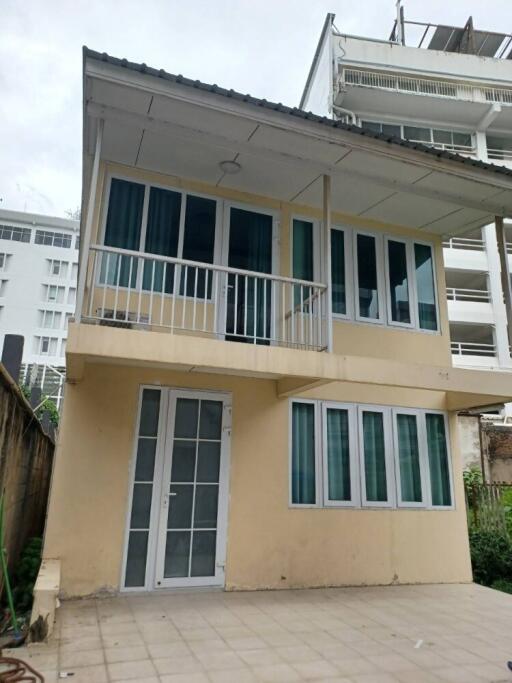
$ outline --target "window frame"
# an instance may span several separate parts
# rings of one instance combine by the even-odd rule
[[[359,446],[361,493],[361,506],[365,508],[388,508],[392,509],[396,507],[395,483],[396,477],[393,454],[392,428],[390,411],[390,407],[370,404],[358,404],[357,408],[358,418],[358,436]],[[366,492],[366,480],[363,423],[363,412],[378,413],[383,415],[384,444],[385,454],[386,479],[387,501],[372,501],[367,499]]]
[[[429,478],[430,476],[426,438],[425,420],[424,416],[426,411],[424,409],[395,407],[392,410],[393,442],[393,450],[395,459],[396,485],[396,493],[397,507],[402,508],[411,508],[422,509],[431,507],[430,482]],[[412,415],[416,417],[416,421],[418,440],[418,447],[422,500],[421,502],[403,501],[402,494],[400,464],[398,442],[398,428],[397,415]]]
[[[357,408],[356,404],[350,403],[342,403],[334,401],[322,401],[320,405],[322,428],[322,441],[320,446],[322,465],[323,503],[323,507],[349,508],[360,507],[361,503],[361,491],[360,472],[358,458],[359,442],[357,424]],[[350,501],[330,500],[329,495],[328,441],[327,428],[327,416],[328,410],[345,410],[348,412],[349,442],[350,482],[351,497]]]
[[[196,197],[215,201],[215,230],[213,250],[213,265],[222,263],[222,244],[225,238],[224,234],[223,205],[226,201],[219,197],[201,192],[192,191],[178,187],[174,185],[155,182],[149,182],[130,175],[111,171],[106,177],[104,188],[105,189],[101,215],[101,221],[97,244],[103,246],[105,241],[107,222],[112,180],[115,179],[138,184],[144,186],[144,192],[139,243],[137,251],[141,254],[141,258],[144,263],[156,255],[144,250],[146,241],[150,194],[152,188],[175,192],[181,196],[180,215],[179,219],[177,251],[176,256],[171,258],[182,259],[185,231],[186,205],[188,195]],[[151,290],[143,290],[143,279],[144,265],[137,268],[137,275],[135,287],[104,283],[100,283],[100,268],[98,268],[97,281],[100,286],[105,286],[123,291],[141,290],[150,294]],[[176,297],[176,299],[192,299],[185,293],[181,294],[180,277],[178,273],[176,280],[179,292],[153,291],[154,295],[169,297]],[[211,296],[206,300],[211,302]],[[174,271],[178,272],[178,265]]]
[[[445,411],[433,409],[423,409],[423,426],[425,434],[424,444],[426,455],[426,460],[428,467],[428,480],[429,502],[429,509],[442,511],[445,510],[453,510],[456,508],[455,503],[453,473],[452,462],[451,443],[448,414]],[[431,493],[430,466],[428,454],[428,449],[426,423],[426,414],[438,414],[442,415],[444,420],[445,436],[448,464],[449,485],[451,505],[447,506],[443,505],[433,505]]]
[[[319,401],[312,399],[298,398],[289,400],[288,423],[289,455],[288,460],[288,503],[289,507],[298,508],[317,508],[321,507],[322,497],[322,483],[323,479],[322,470],[322,454],[321,439],[319,439],[322,427],[320,420],[320,416]],[[314,421],[315,437],[314,441],[315,461],[315,503],[293,503],[293,496],[292,478],[293,466],[293,405],[296,403],[309,404],[313,405],[314,413]]]
[[[383,258],[383,235],[379,233],[365,230],[356,229],[352,230],[353,268],[353,283],[354,319],[359,322],[362,322],[374,325],[386,325],[385,313],[386,309],[385,298],[385,288]],[[357,254],[357,239],[359,235],[363,236],[372,237],[375,241],[376,261],[377,295],[379,314],[379,318],[370,318],[361,316],[359,301],[359,268]]]
[[[294,226],[294,221],[296,220],[311,223],[312,227],[313,255],[313,281],[319,282],[321,278],[321,255],[320,222],[318,219],[297,213],[293,213],[290,217],[289,229],[290,233],[289,246],[289,259],[290,267],[289,271],[292,278],[301,279],[296,277],[293,273]]]
[[[331,231],[336,230],[344,233],[344,238],[345,293],[346,301],[346,314],[332,312],[332,318],[342,320],[355,320],[355,295],[356,281],[355,276],[356,264],[353,256],[354,252],[353,240],[354,230],[349,226],[339,224],[331,225]],[[364,322],[372,322],[367,319],[364,319]],[[332,279],[331,273],[329,276]]]
[[[415,313],[417,321],[416,331],[427,334],[436,335],[442,335],[440,313],[438,279],[437,262],[437,251],[434,243],[420,239],[411,239],[412,259],[411,263],[413,268],[414,286],[414,295]],[[427,246],[431,249],[432,259],[432,269],[434,289],[436,320],[436,330],[431,330],[420,327],[419,304],[419,300],[416,276],[416,271],[414,247],[417,244]]]
[[[387,326],[398,327],[410,329],[417,328],[419,321],[417,313],[415,271],[413,274],[414,252],[414,244],[417,240],[412,240],[399,236],[384,234],[384,261],[386,298]],[[405,323],[393,320],[392,315],[390,272],[389,253],[389,242],[395,242],[405,244],[406,264],[408,287],[408,294],[410,317],[411,323]]]

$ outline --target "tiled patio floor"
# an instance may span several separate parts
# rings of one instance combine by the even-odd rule
[[[512,682],[512,675],[506,668],[506,659],[512,659],[512,596],[473,585],[324,589],[296,591],[228,593],[199,591],[64,602],[60,608],[55,638],[47,645],[35,645],[12,653],[26,658],[52,682],[72,672],[71,683],[102,683],[108,681],[137,681],[141,683],[244,683],[252,681],[290,682],[307,680],[344,683],[471,683]]]

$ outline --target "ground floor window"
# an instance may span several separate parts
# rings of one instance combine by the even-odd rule
[[[290,501],[293,506],[409,507],[450,508],[453,504],[452,478],[448,442],[447,416],[444,412],[415,409],[304,400],[292,400],[291,405],[291,466]]]

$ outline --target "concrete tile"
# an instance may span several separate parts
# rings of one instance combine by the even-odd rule
[[[140,680],[140,678],[153,676],[157,673],[151,660],[145,659],[146,660],[129,661],[112,663],[108,664],[108,672],[109,676],[112,681],[136,679],[134,680]]]
[[[422,669],[416,669],[412,671],[408,671],[396,672],[393,674],[400,683],[443,683],[443,679],[440,678],[431,671],[426,671]]]
[[[129,633],[128,634],[108,635],[104,635],[102,638],[103,644],[106,649],[111,648],[124,648],[138,646],[143,646],[144,642],[139,633]]]
[[[292,664],[299,662],[319,661],[319,653],[312,648],[306,645],[297,646],[279,647],[275,648],[276,651],[282,659]]]
[[[410,661],[398,654],[394,653],[395,654],[386,654],[366,657],[367,660],[372,663],[381,671],[386,671],[392,673],[398,671],[410,670],[414,668]]]
[[[237,653],[240,658],[248,665],[252,667],[278,664],[284,662],[278,651],[270,648],[265,649],[238,651]]]
[[[288,664],[282,663],[280,664],[273,664],[271,665],[254,667],[253,672],[259,680],[271,683],[291,683],[301,680],[300,675]]]
[[[249,669],[241,669],[223,670],[211,672],[208,673],[209,678],[212,683],[254,683],[259,680],[254,673]]]
[[[193,653],[186,643],[182,642],[170,642],[149,644],[146,646],[152,659],[175,657],[184,657],[189,656]]]
[[[103,649],[97,649],[95,650],[79,650],[72,652],[61,653],[60,660],[60,667],[64,669],[71,669],[76,667],[91,666],[105,663],[104,653]]]
[[[215,652],[212,651],[208,652],[197,652],[196,655],[203,666],[207,671],[212,671],[216,670],[242,668],[243,666],[243,661],[238,655],[230,651],[225,651]],[[254,652],[261,652],[259,651],[251,651]]]
[[[63,638],[60,642],[60,653],[101,649],[103,645],[99,635],[94,637],[68,638]]]
[[[391,674],[382,672],[377,674],[373,673],[369,674],[357,674],[354,676],[350,677],[351,683],[399,683],[399,679]],[[459,683],[463,683],[461,680]]]
[[[209,683],[209,678],[203,673],[197,672],[199,673],[187,674],[183,674],[167,675],[163,676],[159,679],[161,683]]]
[[[293,668],[298,672],[301,677],[306,680],[316,680],[320,679],[323,680],[327,677],[336,676],[339,672],[336,666],[325,660],[315,660],[313,661],[293,663]]]
[[[104,649],[105,658],[107,663],[113,663],[127,661],[134,661],[148,659],[149,657],[148,649],[144,646],[120,647]]]
[[[249,636],[251,637],[229,638],[225,640],[229,648],[236,651],[239,650],[250,650],[263,649],[268,647],[267,643],[262,639],[255,636]]]
[[[332,661],[338,669],[340,673],[346,676],[350,676],[358,674],[362,674],[375,673],[379,671],[379,669],[377,665],[361,657],[348,659],[340,659],[342,660],[334,659]]]
[[[198,672],[203,670],[203,668],[198,660],[190,655],[188,656],[174,656],[163,658],[154,659],[153,662],[156,669],[159,674],[185,674]]]
[[[72,679],[74,683],[108,683],[106,665],[97,665],[95,666],[89,666],[77,668],[73,668],[72,670],[61,668],[59,674],[60,677],[65,670],[73,673]]]

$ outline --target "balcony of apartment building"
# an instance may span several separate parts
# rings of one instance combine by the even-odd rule
[[[453,362],[455,366],[473,368],[497,368],[499,364],[497,357],[497,351],[494,328],[493,324],[482,322],[462,322],[450,321],[451,349]]]
[[[494,325],[494,315],[487,273],[465,269],[463,270],[446,270],[445,274],[446,280],[446,288],[448,307],[448,316],[451,324],[475,324]]]
[[[488,271],[488,262],[484,237],[481,228],[469,231],[463,235],[459,236],[448,237],[443,240],[443,252],[444,264],[446,269],[465,270],[482,273]]]

